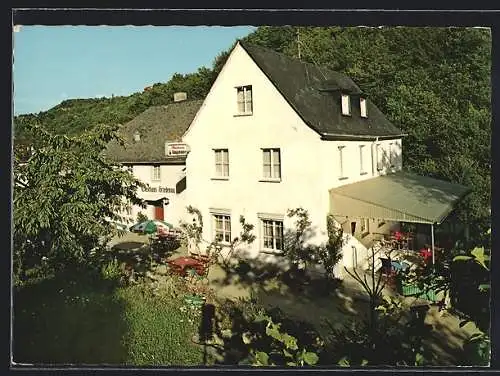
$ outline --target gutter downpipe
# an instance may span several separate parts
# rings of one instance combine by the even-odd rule
[[[433,268],[435,268],[435,256],[434,233],[434,223],[432,223],[431,226],[431,238],[432,256],[432,260]]]
[[[376,175],[375,174],[374,161],[374,146],[378,141],[378,137],[376,137],[375,141],[372,141],[371,150],[371,158],[372,164],[371,162],[372,168],[372,176]]]

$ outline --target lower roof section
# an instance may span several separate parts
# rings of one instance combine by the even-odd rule
[[[402,171],[397,172],[338,187],[330,190],[330,213],[337,216],[373,218],[396,221],[435,224],[439,224],[452,212],[456,205],[471,189],[462,185],[428,177],[417,175]]]

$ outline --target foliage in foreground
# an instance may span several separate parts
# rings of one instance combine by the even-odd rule
[[[73,137],[50,134],[40,126],[34,125],[30,129],[38,134],[40,147],[34,149],[28,160],[22,163],[17,157],[14,162],[13,210],[14,270],[15,282],[19,284],[26,278],[25,271],[40,266],[60,270],[72,264],[90,265],[95,255],[104,248],[110,238],[115,232],[111,222],[121,219],[118,215],[127,201],[140,205],[143,203],[136,197],[136,190],[142,184],[129,173],[110,163],[101,153],[109,141],[116,137],[116,127],[98,126],[93,130],[79,136]]]
[[[318,362],[319,358],[316,352],[308,351],[303,347],[299,347],[297,338],[283,331],[280,323],[275,323],[271,317],[266,314],[256,318],[255,322],[263,322],[266,324],[265,329],[265,333],[259,334],[251,333],[247,332],[242,335],[243,342],[252,346],[252,342],[257,341],[259,336],[265,335],[273,339],[270,352],[258,351],[251,347],[249,357],[240,364],[251,364],[255,366],[274,366],[278,365],[285,366],[302,366],[306,365],[313,366]]]
[[[286,230],[284,236],[284,248],[283,255],[291,264],[293,268],[298,269],[300,265],[305,265],[306,269],[308,265],[320,265],[324,267],[327,278],[335,279],[334,268],[342,260],[343,231],[341,227],[337,225],[332,215],[328,215],[326,219],[328,239],[324,244],[316,245],[309,243],[309,240],[316,235],[311,227],[310,215],[306,209],[299,207],[294,209],[289,209],[287,215],[290,218],[295,218],[295,225],[294,229]]]
[[[166,295],[154,295],[149,286],[139,285],[119,288],[112,280],[105,281],[97,274],[84,273],[63,278],[62,276],[20,289],[15,295],[14,334],[14,362],[43,364],[54,363],[93,364],[165,365],[198,365],[202,363],[202,350],[190,341],[192,334],[196,332],[200,311],[190,309],[178,300]]]

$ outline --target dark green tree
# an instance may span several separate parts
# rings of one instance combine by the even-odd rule
[[[27,270],[45,265],[55,269],[64,269],[71,266],[92,264],[111,236],[115,233],[112,221],[120,219],[118,214],[129,201],[135,204],[143,204],[136,196],[136,191],[140,184],[130,173],[117,166],[110,163],[100,153],[108,142],[115,137],[116,127],[97,125],[93,130],[74,137],[51,134],[38,125],[28,127],[29,131],[37,134],[40,146],[35,148],[27,160],[14,162],[13,218],[14,272],[17,282],[21,282]]]

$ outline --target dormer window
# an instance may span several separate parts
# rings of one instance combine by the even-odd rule
[[[341,97],[341,103],[342,111],[342,115],[351,115],[350,100],[350,98],[348,94],[342,94]]]
[[[360,101],[360,116],[366,118],[367,118],[367,109],[366,98],[362,98],[361,96]]]

